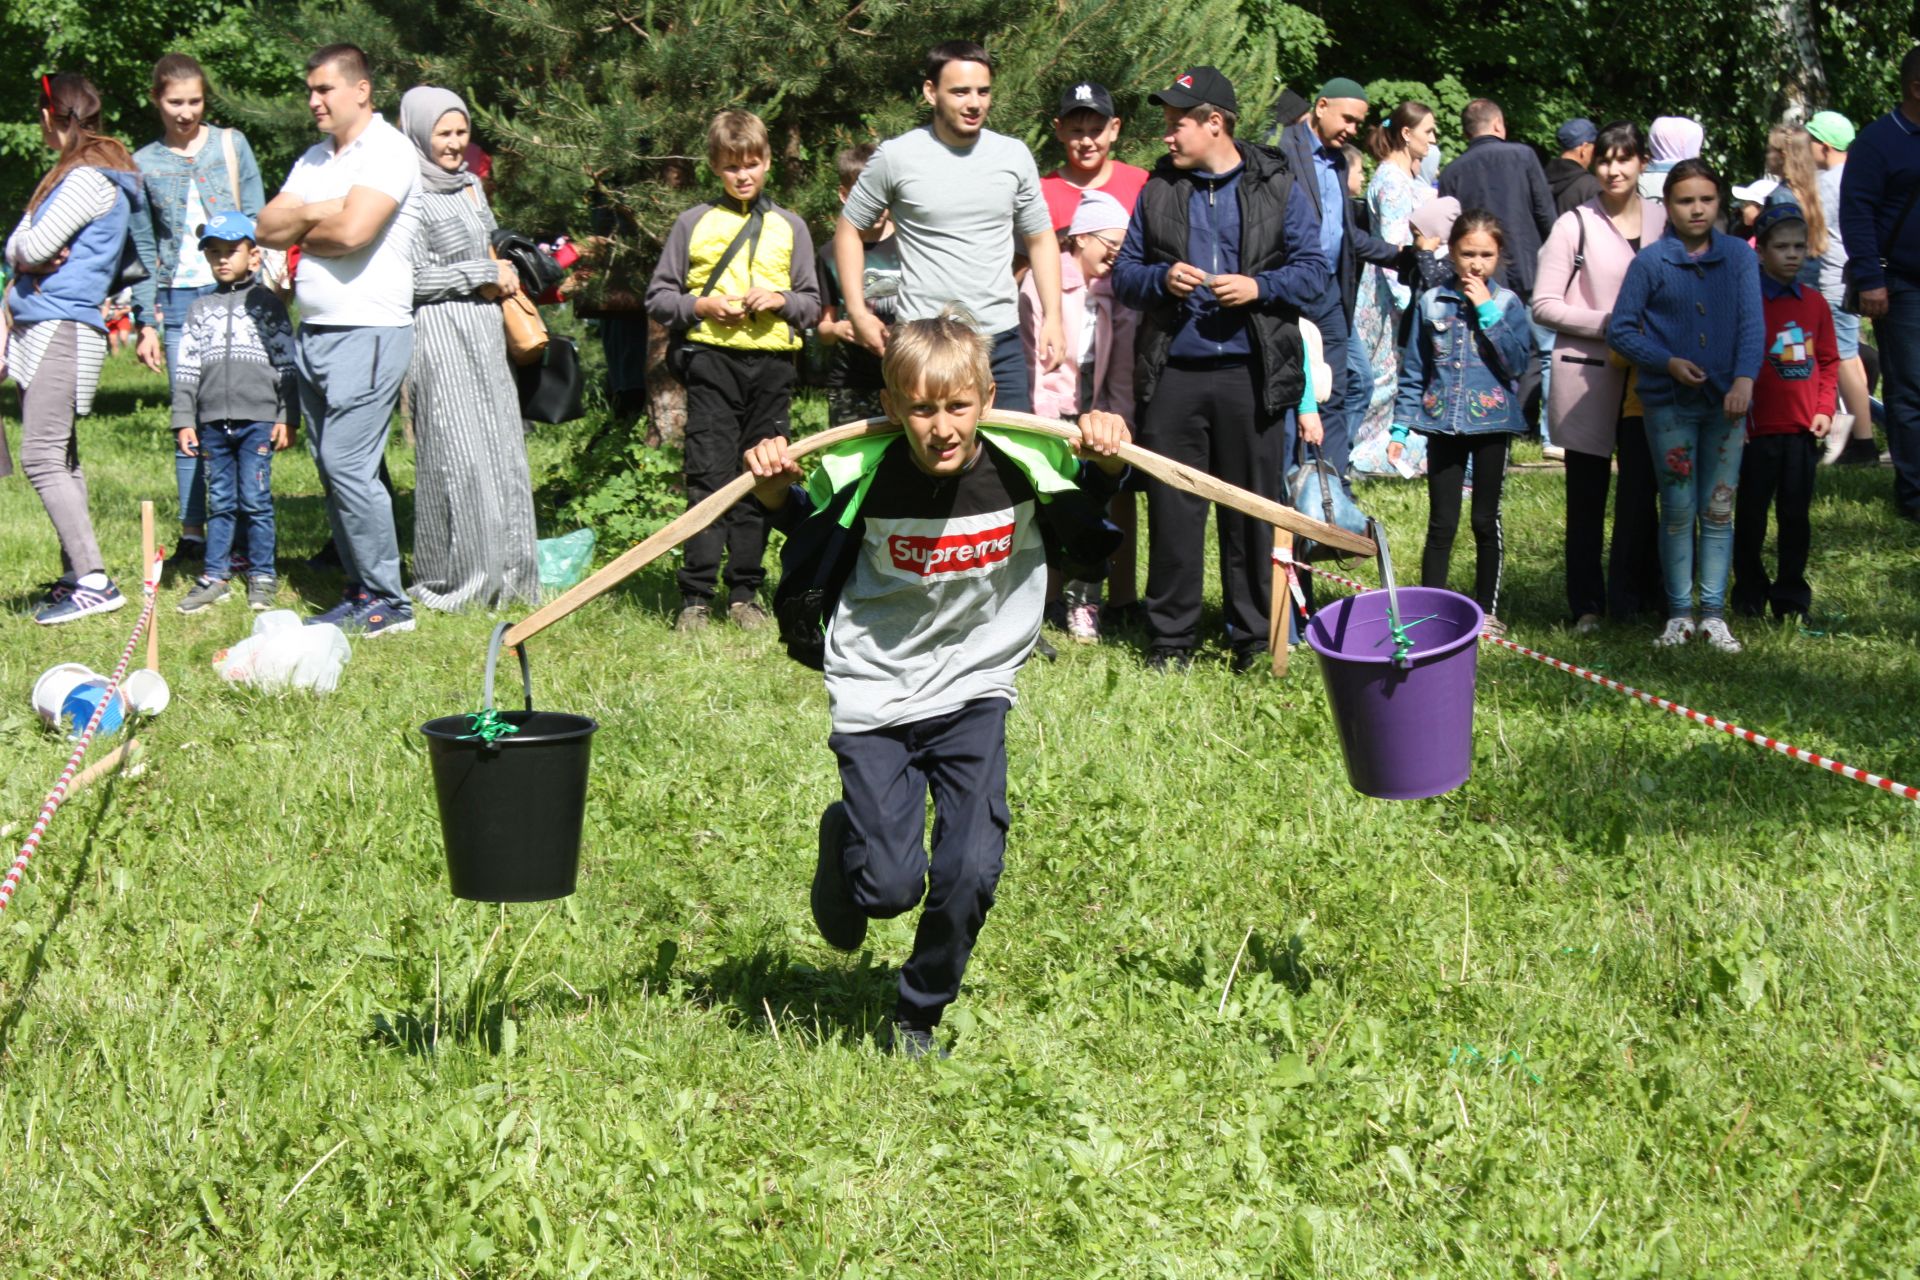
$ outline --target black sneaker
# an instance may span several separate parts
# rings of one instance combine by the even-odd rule
[[[890,1047],[893,1052],[910,1061],[918,1061],[931,1056],[944,1061],[950,1057],[950,1051],[939,1044],[930,1028],[922,1027],[897,1017],[891,1025]]]
[[[1057,649],[1042,635],[1037,638],[1032,652],[1034,656],[1049,662],[1055,661],[1058,656]]]
[[[1182,673],[1188,670],[1191,665],[1192,658],[1190,649],[1180,647],[1155,645],[1151,648],[1148,658],[1148,669],[1158,672]]]
[[[1851,439],[1834,461],[1834,465],[1849,466],[1878,466],[1881,460],[1880,450],[1874,438],[1856,438]]]
[[[204,565],[206,546],[204,538],[182,536],[170,556],[164,561],[163,568],[176,574],[184,572],[191,568],[196,570]]]
[[[1236,674],[1245,674],[1259,669],[1270,661],[1270,650],[1264,646],[1235,649],[1231,659],[1231,669]]]
[[[256,612],[265,611],[273,607],[278,587],[277,579],[270,575],[253,575],[248,578],[246,596],[249,607]]]
[[[343,630],[369,639],[387,635],[411,632],[416,629],[415,615],[408,605],[392,605],[376,598],[341,625]]]
[[[373,600],[371,593],[357,583],[349,583],[345,588],[340,602],[322,613],[304,620],[305,625],[319,625],[328,624],[345,627],[354,619],[355,615],[367,607]]]
[[[842,853],[850,826],[843,802],[834,802],[824,811],[819,824],[818,859],[810,897],[812,915],[822,938],[837,949],[850,952],[858,949],[866,938],[868,919],[853,902],[842,862]]]

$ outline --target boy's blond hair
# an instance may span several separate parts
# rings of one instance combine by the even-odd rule
[[[770,138],[765,124],[756,114],[740,109],[728,109],[718,113],[710,123],[707,135],[707,152],[710,165],[716,169],[725,161],[731,159],[771,158]]]
[[[884,384],[894,397],[903,399],[921,395],[937,400],[971,389],[983,397],[993,382],[991,367],[992,343],[977,332],[967,311],[952,305],[935,318],[915,320],[892,326],[881,365]]]

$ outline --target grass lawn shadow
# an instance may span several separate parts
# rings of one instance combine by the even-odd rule
[[[677,986],[690,1004],[727,1015],[737,1025],[768,1035],[776,1027],[809,1031],[818,1042],[832,1038],[849,1047],[868,1040],[889,1020],[897,991],[897,969],[874,963],[871,952],[863,951],[850,968],[821,969],[797,961],[784,947],[760,945],[748,955],[728,956],[710,970],[688,972]],[[656,982],[649,989],[662,989]]]

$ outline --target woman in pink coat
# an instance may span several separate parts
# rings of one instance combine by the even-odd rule
[[[1119,414],[1132,429],[1135,415],[1133,388],[1135,337],[1140,313],[1120,303],[1112,294],[1109,276],[1129,221],[1128,211],[1110,194],[1096,190],[1083,196],[1066,233],[1061,260],[1062,329],[1067,358],[1049,371],[1038,353],[1041,307],[1033,273],[1027,272],[1021,284],[1020,314],[1035,415],[1070,420],[1084,413],[1098,411]],[[1068,633],[1079,643],[1099,641],[1102,585],[1098,582],[1068,581],[1062,587]],[[1116,496],[1114,513],[1126,539],[1122,553],[1115,555],[1114,606],[1126,606],[1137,599],[1132,553],[1135,501],[1132,492]]]
[[[1641,413],[1632,391],[1629,366],[1608,349],[1604,336],[1614,303],[1634,255],[1665,233],[1664,207],[1640,195],[1638,184],[1649,154],[1647,139],[1637,124],[1620,120],[1601,130],[1595,142],[1593,166],[1602,195],[1560,216],[1539,253],[1537,278],[1531,303],[1534,322],[1556,332],[1549,404],[1551,439],[1566,450],[1566,514],[1565,569],[1568,604],[1578,633],[1597,630],[1603,612],[1619,620],[1665,604],[1657,543],[1656,486]],[[1607,499],[1615,451],[1620,459],[1612,544],[1602,569]]]

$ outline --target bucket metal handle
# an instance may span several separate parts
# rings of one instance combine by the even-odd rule
[[[1367,534],[1375,542],[1378,570],[1387,598],[1387,617],[1390,633],[1396,645],[1393,661],[1394,665],[1403,669],[1411,667],[1411,643],[1401,622],[1397,602],[1397,594],[1385,527],[1376,517],[1367,516]]]
[[[496,625],[489,642],[485,669],[483,697],[485,710],[494,710],[494,689],[497,664],[505,635],[512,627],[513,623],[504,621]],[[533,712],[529,664],[524,641],[514,647],[519,663],[523,684],[526,711]]]

